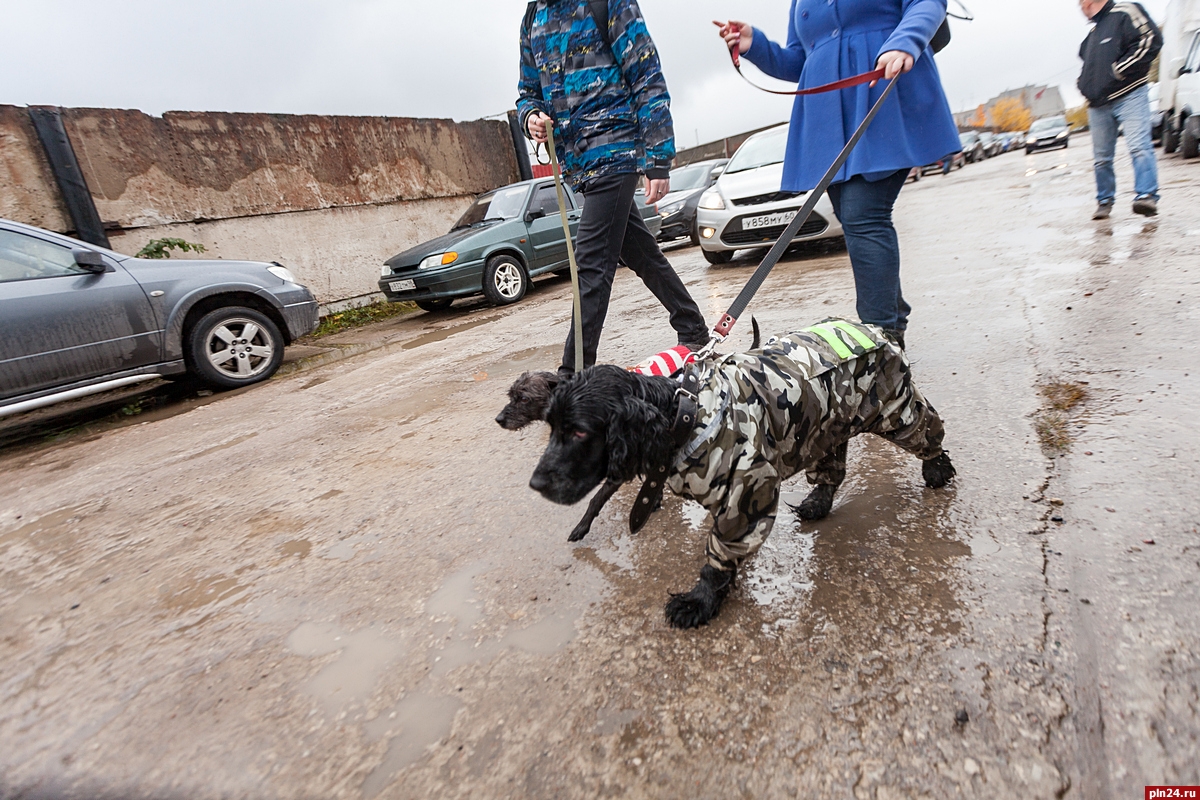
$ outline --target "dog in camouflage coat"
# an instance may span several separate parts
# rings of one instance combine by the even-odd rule
[[[797,510],[804,519],[820,519],[829,513],[836,490],[845,477],[847,440],[865,432],[880,435],[921,459],[926,486],[944,487],[956,472],[943,446],[943,421],[913,383],[905,353],[877,327],[829,319],[804,330],[772,338],[762,349],[722,356],[690,367],[699,371],[698,417],[687,443],[678,448],[672,435],[681,384],[672,378],[638,375],[615,366],[599,365],[561,381],[553,390],[546,416],[552,431],[529,485],[552,502],[572,506],[601,482],[625,482],[670,464],[666,485],[675,493],[696,500],[712,514],[713,524],[707,542],[707,561],[693,590],[672,597],[665,608],[669,623],[683,629],[705,624],[714,617],[732,586],[738,566],[760,548],[774,525],[783,481],[803,471],[814,488]]]

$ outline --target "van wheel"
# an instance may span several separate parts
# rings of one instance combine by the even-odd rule
[[[244,307],[231,306],[217,309],[206,314],[192,327],[186,339],[187,345],[185,359],[190,371],[210,386],[229,389],[242,387],[265,380],[273,375],[282,361],[284,353],[284,339],[275,323],[258,311]]]
[[[718,265],[729,263],[732,259],[734,251],[715,251],[711,252],[706,250],[702,250],[704,257],[709,264]]]
[[[1184,124],[1180,146],[1181,153],[1184,159],[1189,159],[1196,158],[1200,153],[1200,115],[1194,115],[1189,117]]]
[[[483,292],[487,299],[495,305],[507,305],[519,301],[527,292],[529,279],[524,267],[514,257],[507,255],[498,255],[488,261],[483,274]]]
[[[1164,124],[1162,138],[1162,146],[1164,154],[1171,154],[1177,151],[1179,143],[1179,136],[1169,119]]]

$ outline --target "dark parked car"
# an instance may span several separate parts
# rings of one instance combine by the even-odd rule
[[[1061,116],[1039,119],[1033,123],[1027,135],[1025,143],[1026,154],[1030,154],[1043,149],[1065,148],[1069,146],[1070,127],[1065,117]]]
[[[949,155],[938,161],[920,168],[922,175],[926,175],[939,172],[946,172],[945,166],[947,161],[949,161],[951,170],[956,168],[961,169],[965,164],[965,159],[964,155],[961,151]]]
[[[0,219],[0,417],[153,378],[191,374],[215,388],[239,388],[267,379],[279,368],[285,345],[315,329],[319,309],[313,295],[279,264],[212,260],[150,260],[134,258],[34,227]]]
[[[427,312],[448,309],[455,299],[482,294],[496,306],[518,302],[525,294],[532,277],[548,273],[565,273],[570,267],[554,181],[549,179],[537,179],[509,185],[479,196],[447,234],[421,244],[386,260],[378,285],[390,302],[412,301]],[[641,188],[635,199],[652,234],[657,235],[661,224],[656,207],[647,205]],[[565,189],[571,235],[576,235],[581,212],[581,197]]]
[[[693,245],[698,245],[700,240],[696,220],[696,212],[701,195],[714,183],[728,162],[727,158],[694,163],[674,169],[670,174],[671,191],[658,204],[662,227],[658,237],[659,241],[669,241],[689,236]]]
[[[979,134],[980,140],[985,153],[985,157],[989,158],[1001,155],[1004,151],[1003,141],[995,134],[986,131]]]
[[[973,131],[960,133],[960,142],[965,159],[967,163],[974,163],[983,160],[987,157],[984,146],[980,138],[979,134]]]

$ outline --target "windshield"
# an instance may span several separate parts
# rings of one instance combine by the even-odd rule
[[[712,170],[711,165],[697,165],[680,168],[670,171],[670,190],[674,192],[698,189],[706,185],[707,179]]]
[[[1030,129],[1031,133],[1066,127],[1066,121],[1064,117],[1053,117],[1040,120],[1034,122]]]
[[[784,161],[789,127],[785,125],[747,140],[735,153],[726,170],[726,174],[750,170]]]
[[[961,133],[960,136],[960,143],[964,145],[971,144],[978,140],[978,136],[974,133]]]
[[[529,190],[529,185],[517,185],[500,189],[480,196],[457,221],[452,230],[457,230],[493,220],[498,221],[514,219],[520,216]]]

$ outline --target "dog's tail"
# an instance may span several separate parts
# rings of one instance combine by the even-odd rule
[[[753,330],[753,339],[750,350],[756,350],[760,348],[761,340],[760,329],[756,319],[753,315],[751,318],[751,322]]]

